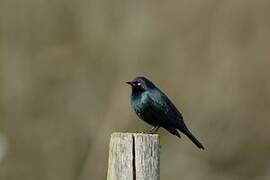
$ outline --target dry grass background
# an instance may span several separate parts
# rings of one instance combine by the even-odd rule
[[[270,90],[270,50],[270,1],[236,0],[219,1],[209,0],[156,1],[107,0],[77,1],[61,0],[57,1],[41,0],[0,0],[0,141],[0,179],[7,180],[101,180],[106,178],[108,142],[110,133],[117,131],[143,131],[150,127],[138,120],[129,105],[130,89],[123,83],[138,75],[145,75],[158,84],[183,112],[187,123],[206,147],[206,151],[198,151],[186,138],[178,139],[161,130],[160,132],[162,148],[161,161],[161,179],[186,179],[193,180],[198,179],[241,180],[254,179],[265,180],[270,178],[270,144],[269,140]]]

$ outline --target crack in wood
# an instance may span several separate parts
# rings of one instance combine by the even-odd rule
[[[135,159],[136,161],[135,154],[135,138],[133,134],[132,136],[132,142],[133,140],[132,145],[132,156],[133,170],[133,180],[136,180],[136,164]]]
[[[109,155],[108,167],[107,180],[159,180],[160,169],[159,168],[159,140],[157,135],[146,134],[126,133],[113,133],[111,136]]]

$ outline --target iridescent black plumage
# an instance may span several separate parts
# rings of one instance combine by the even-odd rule
[[[195,138],[184,123],[182,115],[177,109],[174,105],[164,93],[159,89],[149,80],[144,77],[137,77],[132,81],[127,83],[131,85],[132,89],[131,100],[131,104],[139,118],[154,126],[150,131],[152,133],[156,132],[160,127],[162,127],[169,131],[172,134],[181,137],[177,129],[184,133],[199,149],[204,149],[203,145]]]

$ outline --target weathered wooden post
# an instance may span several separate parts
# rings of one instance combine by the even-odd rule
[[[157,134],[130,133],[113,133],[111,136],[109,152],[109,158],[108,167],[107,180],[160,180],[160,149],[159,138]]]

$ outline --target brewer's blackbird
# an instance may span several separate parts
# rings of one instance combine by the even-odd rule
[[[170,133],[179,137],[180,139],[180,135],[177,129],[184,133],[199,149],[204,149],[203,145],[194,137],[185,124],[182,115],[177,109],[174,105],[164,93],[149,80],[144,77],[136,77],[133,81],[127,82],[132,88],[131,100],[131,104],[139,118],[143,120],[153,126],[149,131],[151,133],[156,133],[161,126],[170,132]]]

